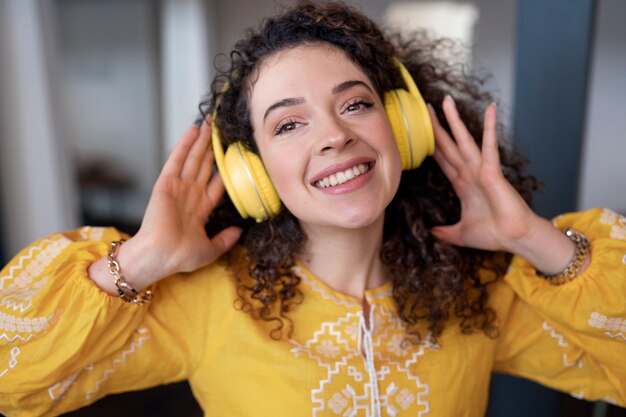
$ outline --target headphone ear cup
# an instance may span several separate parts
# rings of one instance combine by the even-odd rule
[[[402,88],[385,92],[385,109],[393,131],[401,158],[403,170],[410,170],[418,167],[427,156],[434,154],[434,136],[431,121],[425,103]]]
[[[237,209],[243,217],[253,217],[258,223],[272,216],[277,215],[281,207],[281,203],[277,193],[258,155],[246,149],[240,141],[228,146],[224,158],[224,172],[220,174],[225,177],[224,184],[229,184],[227,191]]]

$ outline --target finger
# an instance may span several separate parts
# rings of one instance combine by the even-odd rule
[[[204,159],[201,164],[198,174],[197,180],[196,181],[200,184],[206,184],[210,179],[213,168],[214,159],[214,155],[211,149],[207,149],[205,153]]]
[[[212,204],[212,207],[215,207],[222,197],[224,193],[224,186],[223,182],[219,173],[216,173],[209,182],[207,186],[207,195]]]
[[[209,145],[210,131],[206,121],[204,121],[201,126],[198,136],[195,142],[192,146],[184,163],[181,173],[181,178],[196,179],[198,175],[198,172],[206,154]]]
[[[442,103],[444,113],[462,156],[467,162],[480,163],[481,155],[479,148],[465,124],[461,119],[453,99],[450,95],[447,95]]]
[[[494,167],[500,167],[500,162],[497,139],[497,110],[495,102],[486,107],[484,118],[483,137],[482,152],[485,163]]]
[[[458,176],[458,171],[448,160],[442,151],[437,147],[433,156],[443,172],[449,180],[453,183]]]
[[[458,246],[464,246],[464,243],[461,237],[461,232],[459,224],[447,226],[437,226],[432,228],[431,232],[436,238],[445,242],[451,244]]]
[[[211,239],[212,245],[210,256],[214,260],[218,258],[231,248],[237,242],[240,237],[242,233],[242,229],[232,226],[221,231]]]
[[[187,130],[171,152],[162,170],[161,175],[168,176],[174,176],[178,177],[180,174],[188,154],[198,135],[199,131],[198,127],[192,126]]]
[[[427,107],[430,115],[436,142],[436,152],[439,151],[444,155],[446,159],[452,166],[459,167],[463,166],[464,162],[456,144],[454,142],[448,133],[440,123],[433,107],[429,104]]]

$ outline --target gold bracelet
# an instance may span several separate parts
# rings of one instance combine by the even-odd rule
[[[121,275],[121,270],[118,262],[116,259],[118,248],[124,243],[124,239],[117,241],[112,241],[110,249],[107,256],[107,260],[109,271],[114,277],[114,282],[118,292],[119,297],[125,301],[130,303],[141,304],[150,302],[152,298],[152,291],[149,289],[145,290],[143,294],[134,289]]]
[[[568,227],[564,232],[566,236],[576,244],[576,251],[572,259],[565,269],[565,270],[558,274],[551,275],[547,275],[540,272],[536,271],[537,276],[546,279],[551,285],[560,285],[570,281],[577,277],[581,271],[590,252],[590,244],[588,238],[582,233],[574,228]]]

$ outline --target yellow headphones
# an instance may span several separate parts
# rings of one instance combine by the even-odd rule
[[[281,201],[258,155],[248,150],[241,141],[231,144],[224,154],[220,134],[215,122],[219,102],[219,98],[212,116],[212,142],[216,163],[228,194],[237,210],[243,218],[252,217],[260,222],[279,213],[281,206]],[[396,63],[408,90],[398,89],[386,92],[384,98],[384,104],[400,154],[403,170],[410,170],[418,167],[426,157],[434,153],[434,135],[426,105],[414,81],[405,66],[396,58]]]

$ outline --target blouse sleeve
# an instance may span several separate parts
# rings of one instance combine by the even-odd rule
[[[203,302],[194,302],[200,273],[174,276],[158,283],[152,303],[144,305],[131,304],[101,291],[88,277],[87,268],[93,262],[106,254],[109,242],[123,237],[117,230],[87,227],[67,233],[52,235],[36,242],[19,253],[0,273],[0,413],[9,416],[55,415],[81,407],[111,393],[138,389],[188,378],[200,361],[208,327],[197,317],[204,317]]]
[[[595,209],[583,213],[563,215],[554,220],[557,226],[562,229],[571,226],[586,234],[591,243],[591,262],[583,273],[574,280],[557,287],[536,276],[534,267],[521,258],[514,258],[505,280],[513,291],[507,312],[502,317],[501,335],[497,347],[495,371],[519,375],[587,400],[602,400],[626,407],[626,218],[609,210]]]

